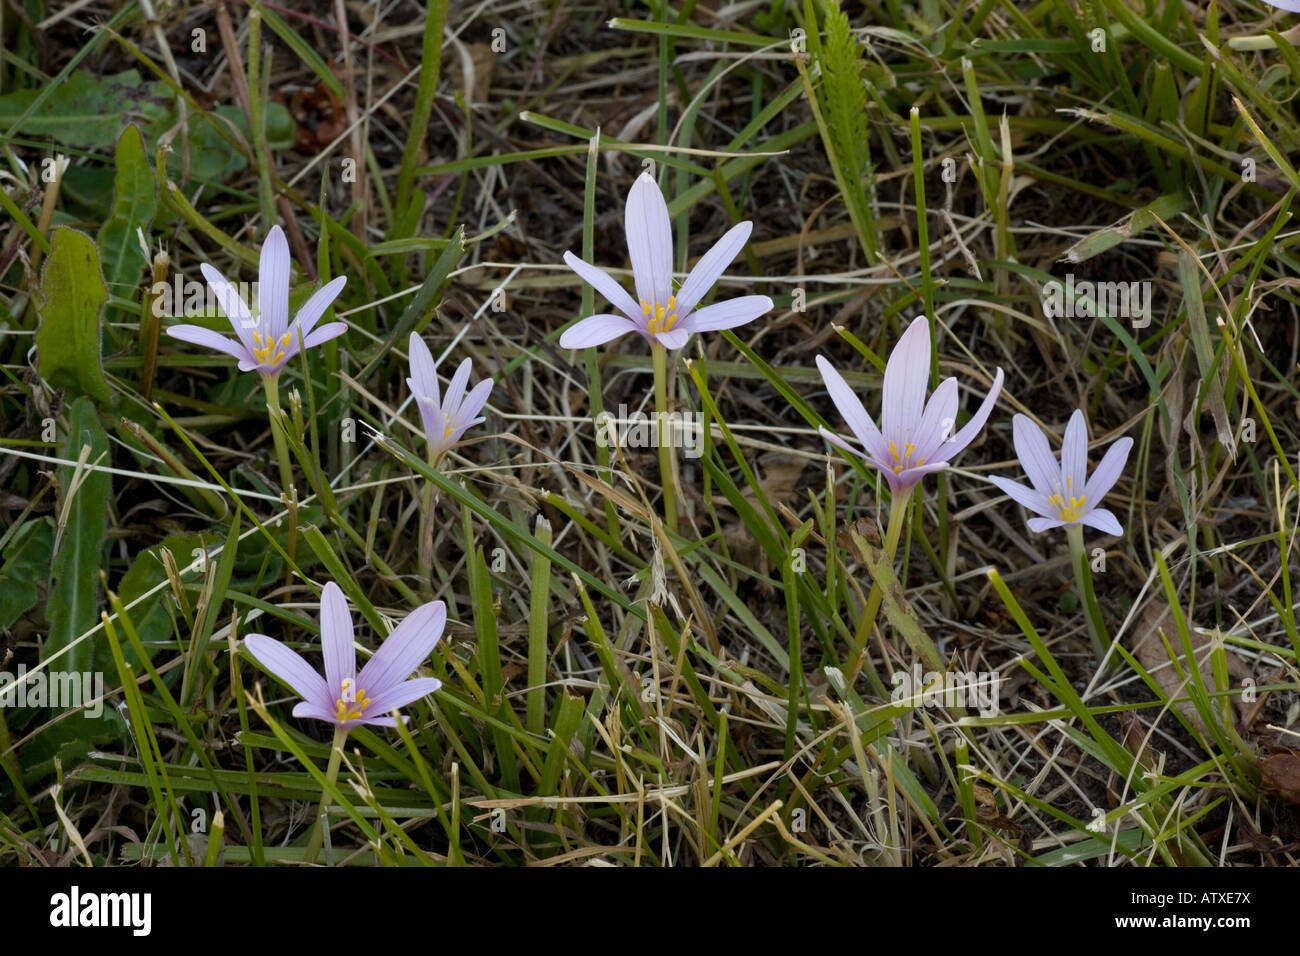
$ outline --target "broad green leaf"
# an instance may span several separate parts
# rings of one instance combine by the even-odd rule
[[[41,377],[53,385],[66,387],[94,398],[102,404],[111,404],[112,396],[101,367],[101,317],[108,294],[101,272],[98,249],[88,235],[67,227],[55,229],[50,256],[43,267],[38,304],[40,324],[35,337],[39,355],[38,368]]]
[[[53,563],[53,583],[48,603],[50,631],[42,653],[43,661],[71,646],[71,650],[59,657],[51,667],[57,671],[100,671],[114,673],[106,638],[102,631],[72,646],[76,640],[97,624],[99,609],[97,590],[103,548],[107,535],[107,509],[112,480],[107,472],[84,469],[74,487],[75,466],[63,465],[57,471],[67,523],[59,531]],[[87,464],[108,465],[108,440],[91,400],[82,396],[69,407],[69,431],[60,449],[60,458],[76,461],[81,457],[83,447],[88,447]]]
[[[49,575],[54,533],[53,525],[49,518],[40,518],[27,521],[18,529],[4,550],[3,562],[0,566],[0,629],[7,628],[21,615],[36,605],[38,599],[37,582],[45,580]]]
[[[156,184],[153,172],[146,157],[142,136],[138,127],[133,124],[126,127],[118,142],[116,153],[115,201],[112,216],[105,221],[98,234],[103,276],[109,288],[120,297],[134,300],[139,290],[140,276],[147,263],[138,235],[138,229],[147,236],[157,208]]]

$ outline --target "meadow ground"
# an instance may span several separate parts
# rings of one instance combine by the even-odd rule
[[[1300,501],[1296,198],[1300,79],[1294,15],[1251,0],[1203,4],[1146,0],[658,3],[572,2],[174,2],[0,4],[0,703],[0,860],[8,864],[1294,866],[1300,849],[1300,643],[1293,586]],[[287,302],[303,326],[242,324],[215,275],[246,286],[245,302]],[[599,328],[574,322],[619,308],[615,283],[644,299]],[[612,275],[597,291],[565,263],[569,251]],[[721,252],[700,267],[716,287],[687,288],[690,271],[719,239]],[[875,463],[824,440],[818,429],[865,443]],[[325,679],[294,671],[278,640],[321,669]],[[358,725],[393,708],[406,725]]]

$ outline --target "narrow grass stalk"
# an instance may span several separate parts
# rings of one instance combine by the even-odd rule
[[[326,817],[330,804],[330,790],[322,788],[322,795],[314,826],[311,832],[305,854],[305,862],[310,865],[315,863],[322,844]],[[326,778],[331,788],[336,784],[342,755],[343,744],[347,735],[347,730],[336,726],[331,747],[331,752],[326,772]]]
[[[1099,665],[1103,660],[1110,642],[1096,597],[1092,580],[1086,547],[1084,542],[1082,525],[1067,526],[1067,534],[1073,568],[1088,622],[1090,638],[1096,660]]]
[[[671,431],[668,418],[667,383],[668,374],[667,349],[657,342],[652,345],[655,403],[661,484],[663,492],[663,508],[666,526],[670,533],[677,533],[676,485]]]

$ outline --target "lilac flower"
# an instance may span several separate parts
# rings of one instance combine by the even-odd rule
[[[471,361],[468,357],[460,364],[449,385],[444,400],[441,396],[435,362],[429,349],[417,333],[412,332],[409,341],[410,376],[407,383],[418,405],[427,439],[430,460],[435,460],[459,442],[466,429],[485,420],[479,413],[483,408],[494,386],[491,378],[480,381],[466,396],[465,392],[471,369]]]
[[[281,642],[261,634],[249,634],[243,642],[261,664],[303,698],[292,710],[294,717],[310,717],[332,723],[345,732],[362,723],[390,727],[397,725],[388,713],[438,689],[442,683],[435,678],[404,679],[427,659],[442,635],[446,620],[446,607],[443,601],[429,602],[414,610],[397,626],[357,675],[352,622],[345,598],[337,585],[331,581],[322,589],[320,629],[325,671],[324,679],[301,656]]]
[[[889,356],[884,377],[881,426],[879,430],[849,386],[822,355],[815,360],[834,403],[865,452],[823,428],[818,429],[824,439],[862,458],[882,472],[894,494],[908,491],[927,474],[947,469],[949,460],[967,447],[975,438],[987,420],[1003,385],[1003,370],[997,370],[992,387],[980,407],[962,429],[952,434],[958,410],[958,386],[954,376],[942,381],[926,403],[925,394],[930,368],[930,339],[926,317],[920,316],[911,323]]]
[[[200,268],[237,336],[238,342],[201,326],[185,324],[169,327],[166,332],[174,338],[235,356],[241,371],[257,370],[265,376],[275,376],[303,347],[311,348],[343,334],[348,328],[344,322],[330,322],[316,329],[316,324],[343,288],[347,278],[341,276],[333,279],[312,295],[299,311],[292,324],[289,319],[290,251],[282,229],[278,224],[271,229],[261,250],[259,270],[257,315],[253,316],[236,288],[206,262]]]
[[[1067,424],[1059,464],[1052,453],[1046,435],[1027,417],[1018,413],[1013,420],[1013,441],[1018,458],[1033,487],[1029,488],[998,475],[989,478],[997,487],[1038,517],[1028,519],[1028,527],[1035,532],[1043,532],[1052,528],[1083,524],[1112,535],[1122,535],[1123,528],[1113,513],[1098,506],[1123,472],[1133,440],[1125,436],[1111,445],[1090,478],[1087,474],[1087,425],[1083,410],[1075,410]]]
[[[745,244],[753,226],[749,221],[735,225],[700,259],[678,291],[673,292],[673,247],[668,209],[658,185],[647,172],[634,182],[625,209],[625,231],[638,300],[634,300],[614,278],[566,250],[564,262],[619,310],[620,314],[597,314],[578,321],[561,336],[560,345],[567,350],[601,345],[631,331],[639,334],[652,344],[657,341],[672,350],[683,347],[691,333],[732,328],[752,321],[774,307],[771,298],[761,295],[743,296],[695,309]]]

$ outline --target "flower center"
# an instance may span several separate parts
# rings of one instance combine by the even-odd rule
[[[262,365],[275,365],[285,356],[285,350],[291,342],[291,333],[286,331],[278,342],[272,337],[268,335],[264,336],[257,330],[253,334],[255,345],[253,356]]]
[[[641,299],[643,315],[647,321],[647,330],[653,335],[671,331],[679,318],[676,309],[675,296],[670,296],[666,306],[656,303],[652,304]]]
[[[894,462],[892,469],[896,475],[907,469],[919,467],[923,465],[926,459],[922,458],[914,461],[911,460],[916,451],[916,446],[912,443],[905,442],[901,456],[895,442],[891,440],[889,444],[890,455]]]
[[[1066,485],[1071,496],[1066,504],[1066,491],[1060,491],[1048,498],[1048,503],[1057,509],[1060,520],[1070,523],[1078,521],[1086,510],[1086,496],[1073,496],[1072,478],[1067,478]]]
[[[354,690],[352,678],[345,678],[342,683],[341,695],[336,701],[336,720],[343,722],[361,718],[371,702],[365,690],[361,689]]]

